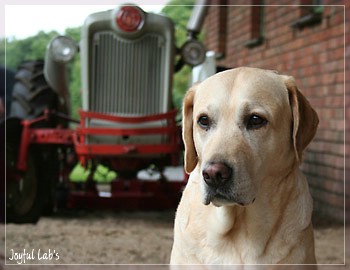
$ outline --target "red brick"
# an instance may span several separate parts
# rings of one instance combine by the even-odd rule
[[[324,203],[330,204],[331,206],[338,207],[344,207],[344,196],[342,195],[332,193],[328,193],[322,190],[314,190],[314,192],[312,192],[315,198],[316,199],[317,199]]]
[[[338,36],[340,37],[336,37],[328,40],[327,43],[327,49],[331,49],[330,50],[343,47],[344,43],[344,36]]]
[[[343,195],[344,193],[344,182],[328,181],[324,181],[323,185],[324,185],[325,190],[330,190],[334,192],[336,194]]]
[[[309,150],[313,150],[313,151],[321,153],[325,153],[338,155],[340,154],[341,156],[344,152],[344,144],[331,142],[321,141],[315,141],[309,146]]]

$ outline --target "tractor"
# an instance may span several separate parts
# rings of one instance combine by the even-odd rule
[[[173,75],[186,64],[195,67],[205,60],[206,51],[202,43],[197,39],[206,11],[205,3],[201,0],[194,8],[188,26],[188,38],[181,48],[175,48],[174,25],[171,19],[159,14],[147,13],[135,5],[120,5],[116,9],[91,14],[85,19],[79,43],[66,36],[57,36],[48,44],[44,60],[23,62],[19,67],[15,77],[16,81],[12,91],[12,102],[6,122],[6,213],[7,222],[26,223],[35,223],[42,215],[49,214],[59,207],[78,208],[104,208],[126,210],[158,210],[176,207],[187,178],[182,169],[181,160],[183,150],[181,136],[181,124],[175,120],[177,112],[172,101]],[[71,118],[68,69],[69,64],[78,52],[81,60],[82,102],[78,120]],[[100,165],[116,172],[108,183],[98,184],[94,178]],[[70,181],[69,176],[78,163],[87,173],[85,181]],[[146,179],[148,174],[152,179]]]

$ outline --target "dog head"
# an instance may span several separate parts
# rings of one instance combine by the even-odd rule
[[[183,138],[185,146],[185,169],[188,174],[197,168],[202,178],[201,185],[202,196],[204,204],[212,203],[218,206],[228,204],[248,205],[253,202],[264,179],[273,178],[282,178],[301,161],[303,151],[315,135],[318,123],[317,115],[308,102],[298,89],[292,77],[277,74],[276,72],[253,68],[239,68],[216,74],[203,82],[192,87],[185,96],[183,106]]]

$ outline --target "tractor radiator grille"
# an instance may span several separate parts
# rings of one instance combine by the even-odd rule
[[[92,65],[90,68],[90,87],[89,108],[93,111],[104,113],[123,115],[147,115],[165,112],[168,106],[164,91],[167,91],[163,85],[166,67],[164,67],[165,59],[165,41],[163,37],[154,33],[145,35],[139,39],[130,41],[119,38],[117,35],[110,31],[96,33],[93,38],[92,59]]]

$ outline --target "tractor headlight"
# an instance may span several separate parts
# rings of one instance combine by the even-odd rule
[[[204,62],[205,60],[206,54],[206,50],[203,44],[197,40],[193,39],[190,39],[182,46],[181,51],[181,56],[185,63],[191,66],[196,66]]]
[[[64,36],[58,36],[51,41],[49,45],[49,49],[54,60],[58,62],[62,62],[66,63],[72,60],[76,53],[77,53],[78,49],[76,42],[69,38]]]

